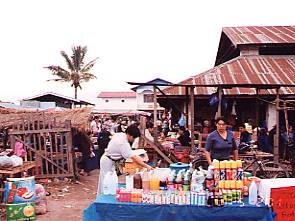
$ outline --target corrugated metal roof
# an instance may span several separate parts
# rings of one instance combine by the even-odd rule
[[[45,96],[51,96],[49,95],[56,97],[62,98],[63,99],[72,101],[78,103],[89,105],[95,105],[93,104],[83,100],[73,98],[63,95],[58,94],[53,92],[46,92],[44,93],[30,97],[23,99],[22,99],[23,101],[32,100],[39,100],[37,99]]]
[[[243,27],[224,27],[222,30],[229,38],[235,46],[242,44],[264,44],[273,43],[271,44],[278,43],[295,43],[295,26],[247,26]]]
[[[101,98],[121,98],[132,97],[136,97],[136,93],[134,92],[102,92],[96,97]]]
[[[295,84],[295,56],[275,55],[261,55],[257,56],[240,56],[227,62],[217,66],[207,71],[181,82],[188,85],[199,84],[251,84],[279,84],[277,85],[286,84]],[[255,94],[256,92],[254,88],[235,88],[231,89],[223,89],[225,95]],[[185,95],[185,91],[184,87],[173,86],[165,89],[164,93],[168,95]],[[195,88],[195,94],[200,95],[208,95],[216,92],[216,88],[208,87]],[[280,94],[295,94],[295,87],[281,87]],[[273,89],[261,90],[261,93],[266,94],[274,94],[277,92]]]

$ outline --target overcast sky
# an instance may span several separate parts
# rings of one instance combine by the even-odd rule
[[[92,0],[24,0],[0,1],[1,45],[0,59],[1,65],[1,75],[0,100],[16,102],[24,98],[47,92],[53,92],[74,97],[74,90],[69,83],[50,82],[45,81],[53,77],[48,70],[42,67],[53,65],[67,66],[60,54],[61,49],[71,55],[71,47],[75,45],[88,45],[87,62],[98,56],[100,58],[92,71],[97,76],[97,80],[82,84],[83,89],[78,91],[78,98],[96,103],[97,95],[102,91],[128,91],[132,86],[128,85],[126,81],[145,82],[158,77],[175,83],[212,68],[214,64],[222,28],[232,26],[265,25],[294,25],[295,19],[294,15],[295,5],[295,0],[277,1],[256,0],[240,1],[181,0],[177,1],[169,0]]]

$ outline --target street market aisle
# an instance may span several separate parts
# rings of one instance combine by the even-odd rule
[[[100,195],[84,212],[83,221],[97,221],[110,220],[114,221],[118,220],[139,221],[137,220],[145,221],[149,221],[151,220],[156,221],[171,220],[180,221],[184,220],[189,221],[206,221],[210,220],[219,221],[274,221],[274,215],[269,207],[262,205],[258,207],[247,204],[243,206],[238,205],[219,207],[196,206],[186,205],[176,205],[172,204],[168,205],[145,204],[133,203],[123,203],[115,201],[115,196],[111,195]]]
[[[48,204],[48,212],[44,215],[38,215],[36,221],[56,221],[60,220],[65,221],[75,221],[82,220],[83,210],[89,206],[96,198],[97,184],[98,180],[99,170],[95,170],[90,173],[90,176],[80,176],[80,180],[77,182],[62,181],[50,183],[46,189],[46,191],[50,192],[51,196],[46,197]]]

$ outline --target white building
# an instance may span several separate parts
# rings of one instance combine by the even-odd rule
[[[119,113],[131,111],[135,111],[137,106],[136,103],[136,93],[132,91],[128,92],[101,92],[97,97],[99,98],[97,106],[95,110],[95,112],[102,113]]]
[[[101,113],[120,113],[134,111],[143,111],[153,113],[154,109],[153,92],[153,86],[141,85],[136,87],[132,88],[133,91],[127,92],[101,92],[98,96],[99,99],[98,104],[94,112]],[[152,84],[172,84],[169,82],[158,78],[153,80],[145,83]],[[162,113],[164,112],[164,108],[160,107],[158,103],[157,106],[158,118],[160,118]],[[161,89],[166,88],[160,86]]]
[[[132,90],[136,92],[137,110],[142,111],[150,112],[153,113],[154,109],[154,95],[153,86],[147,85],[142,85],[132,88]],[[155,79],[145,83],[149,84],[171,84],[171,82],[158,78]],[[161,107],[157,102],[157,108],[158,118],[161,118],[161,116],[163,113],[165,109],[166,108]],[[161,90],[165,88],[165,86],[159,86],[159,87]]]

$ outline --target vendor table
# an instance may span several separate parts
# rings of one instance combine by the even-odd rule
[[[275,215],[269,207],[262,205],[258,207],[245,204],[244,206],[236,205],[220,207],[197,206],[189,205],[176,205],[172,204],[168,205],[163,205],[132,203],[127,203],[117,202],[114,195],[100,195],[88,208],[84,209],[83,216],[83,221],[105,221],[109,220],[116,221],[151,221],[167,221],[165,220],[174,221],[206,221],[210,220],[215,221],[273,221]]]
[[[14,175],[15,174],[27,171],[30,169],[33,169],[36,165],[36,163],[32,161],[25,161],[22,166],[15,167],[11,168],[4,168],[0,169],[0,175],[4,175],[9,177]]]

